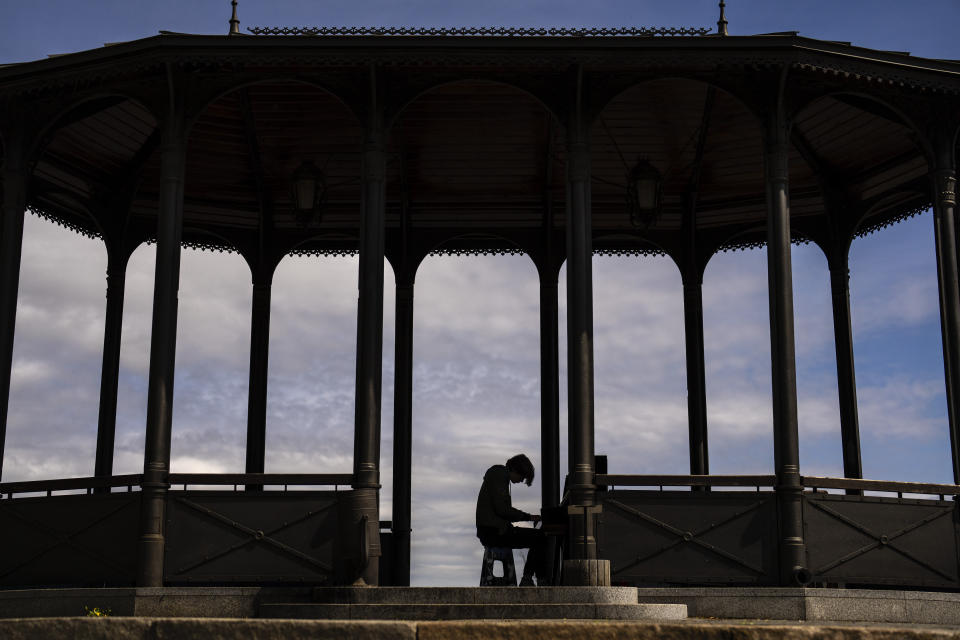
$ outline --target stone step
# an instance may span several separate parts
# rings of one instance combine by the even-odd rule
[[[594,620],[639,620],[656,621],[683,620],[687,618],[687,609],[685,605],[675,604],[606,604],[584,603],[511,604],[327,604],[274,603],[260,605],[259,618],[286,619],[340,620],[510,620],[524,619],[547,620],[575,619]]]
[[[380,587],[376,588],[350,587],[318,587],[313,590],[313,602],[321,604],[561,604],[569,603],[586,604],[615,604],[634,605],[638,603],[638,593],[636,587]]]

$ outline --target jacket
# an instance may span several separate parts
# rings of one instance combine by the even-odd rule
[[[504,534],[512,522],[523,521],[533,519],[530,514],[512,507],[510,491],[510,473],[505,465],[494,465],[486,471],[477,499],[476,516],[476,528],[495,528],[499,534]]]

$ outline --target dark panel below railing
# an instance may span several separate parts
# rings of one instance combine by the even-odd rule
[[[837,584],[856,586],[892,586],[959,589],[958,560],[957,503],[952,501],[829,494],[808,492],[803,495],[803,515],[808,564],[815,583]]]
[[[136,556],[141,492],[121,493],[116,493],[27,497],[0,501],[0,547],[4,550],[0,557],[0,587],[11,588],[75,586],[79,587],[132,586],[135,580]],[[84,615],[79,609],[75,615]]]
[[[344,492],[326,491],[253,492],[173,491],[168,492],[164,580],[169,584],[326,584],[332,580],[335,572],[339,519],[337,504]]]
[[[611,560],[612,583],[639,586],[702,585],[736,584],[741,585],[773,585],[777,583],[776,496],[772,491],[723,491],[713,492],[617,490],[602,493],[603,511],[598,536],[601,557]]]

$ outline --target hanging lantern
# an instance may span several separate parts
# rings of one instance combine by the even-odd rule
[[[291,194],[291,200],[295,215],[299,224],[306,226],[315,220],[319,220],[319,211],[326,189],[325,176],[316,166],[313,162],[308,160],[302,162],[292,175]]]
[[[634,226],[648,228],[655,222],[659,215],[661,207],[662,177],[659,171],[651,163],[641,158],[630,173],[628,178],[627,197],[629,213]]]

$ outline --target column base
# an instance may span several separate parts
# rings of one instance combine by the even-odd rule
[[[567,586],[611,586],[610,560],[593,559],[576,559],[574,560],[564,560],[563,567],[562,585]]]

